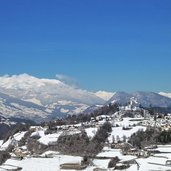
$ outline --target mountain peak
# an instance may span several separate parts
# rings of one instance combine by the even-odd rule
[[[2,87],[6,89],[24,89],[22,90],[34,89],[44,86],[45,86],[46,83],[55,84],[64,84],[60,81],[55,79],[40,79],[36,77],[32,76],[28,74],[24,73],[25,74],[13,75],[11,76],[7,75],[0,77],[0,87]]]
[[[55,103],[60,100],[64,100],[82,103],[85,104],[91,105],[104,103],[104,100],[99,97],[97,97],[94,93],[86,91],[81,89],[75,88],[60,81],[56,79],[38,78],[24,73],[24,74],[0,77],[0,91],[21,99],[24,100],[28,100],[32,99],[40,101],[42,105],[43,104]]]
[[[159,94],[166,97],[171,98],[171,93],[159,92]]]
[[[114,95],[108,102],[109,103],[118,102],[116,103],[122,104],[124,105],[128,103],[131,99],[132,98],[136,99],[136,101],[140,104],[145,107],[153,106],[154,107],[170,107],[171,105],[171,99],[167,97],[161,95],[157,93],[153,92],[135,91],[137,92],[132,93],[120,92],[116,92]]]
[[[98,91],[94,94],[97,96],[105,100],[106,101],[110,99],[115,93],[114,92],[110,92],[99,90],[101,91]]]

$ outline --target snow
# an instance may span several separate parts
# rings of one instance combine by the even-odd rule
[[[40,79],[42,82],[47,83],[54,84],[58,85],[59,84],[63,85],[64,84],[60,81],[56,79]]]
[[[101,104],[105,101],[104,100],[98,97],[93,93],[88,91],[77,88],[75,88],[60,81],[56,79],[52,79],[38,78],[31,76],[27,74],[19,74],[21,75],[16,75],[0,77],[0,87],[4,88],[6,90],[3,92],[13,96],[18,98],[18,97],[24,100],[30,99],[34,99],[38,100],[43,103],[40,104],[46,104],[46,105],[51,103],[63,100],[82,103],[82,104],[93,105],[98,103]],[[14,90],[12,91],[6,91],[8,90]]]
[[[171,104],[171,99],[168,98],[164,96],[157,94],[159,93],[150,92],[136,91],[138,92],[130,93],[120,92],[116,92],[115,95],[108,101],[110,102],[115,100],[116,101],[120,104],[125,104],[129,102],[130,100],[130,98],[134,97],[134,98],[138,104],[134,104],[137,106],[139,104],[140,104],[145,107],[149,107],[150,105],[160,107],[169,107],[170,102]]]
[[[44,152],[41,156],[45,156],[50,155],[52,156],[53,155],[54,156],[59,155],[59,152],[55,151],[48,151]]]
[[[3,116],[7,118],[14,117],[15,117],[19,118],[21,115],[21,118],[26,117],[30,119],[33,119],[34,117],[34,121],[37,121],[37,119],[48,117],[46,116],[50,114],[48,113],[47,113],[40,109],[35,107],[36,106],[29,106],[31,105],[27,102],[22,102],[22,101],[18,103],[18,99],[12,99],[11,102],[8,98],[4,98],[8,100],[7,103],[0,102],[0,109]]]
[[[15,136],[13,136],[15,140],[19,141],[23,138],[27,131],[21,131],[23,132],[19,132],[15,134],[13,135]]]
[[[120,159],[122,160],[120,161],[131,160],[136,158],[136,156],[130,155],[122,155],[121,150],[119,149],[112,149],[108,147],[104,147],[102,151],[102,152],[97,155],[99,157],[116,157],[116,156]]]
[[[49,170],[49,167],[51,171],[57,171],[55,170],[59,169],[58,163],[57,163],[56,159],[52,158],[48,159],[34,158],[26,158],[26,159],[19,161],[16,162],[16,160],[12,160],[12,159],[9,160],[5,163],[8,164],[18,166],[24,168],[21,170],[26,171],[44,171]]]
[[[38,78],[34,77],[24,73],[24,74],[17,75],[13,75],[10,77],[11,76],[0,77],[0,86],[5,88],[8,89],[24,89],[31,88],[35,86],[38,87],[44,86],[45,85],[41,82],[40,82]]]
[[[140,118],[122,118],[124,119],[120,121],[116,121],[115,120],[114,125],[118,125],[122,127],[128,127],[130,125],[134,125],[135,123],[135,125],[139,123],[140,121],[141,120],[142,121]],[[138,121],[137,122],[137,120],[138,120]]]
[[[125,136],[128,138],[134,133],[138,131],[139,130],[144,130],[145,132],[146,128],[145,126],[135,126],[130,128],[132,129],[127,130],[123,130],[123,127],[128,127],[129,125],[133,125],[138,123],[141,121],[136,121],[136,118],[125,118],[121,121],[115,122],[114,125],[118,124],[121,127],[112,127],[112,131],[108,139],[110,143],[111,143],[113,139],[113,135],[116,140],[117,135],[120,139],[122,139],[124,135]],[[98,128],[94,127],[89,127],[91,128],[86,128],[85,130],[88,136],[88,137],[92,138],[96,133]],[[104,120],[100,121],[99,120],[99,124],[102,124],[106,121]],[[105,118],[105,115],[104,116]]]
[[[171,98],[171,93],[160,92],[157,94],[159,94],[166,97]]]
[[[106,101],[107,101],[116,93],[112,92],[102,91],[98,91],[94,94],[97,96],[101,98]]]
[[[113,127],[112,130],[111,134],[108,139],[110,143],[112,143],[113,137],[114,135],[115,139],[116,139],[118,136],[121,140],[123,137],[124,136],[128,137],[127,138],[131,136],[131,135],[139,130],[144,130],[145,132],[146,128],[147,127],[141,126],[136,126],[134,127],[129,130],[123,130],[122,127]]]
[[[72,129],[74,130],[69,130],[63,133],[66,135],[72,135],[77,134],[81,134],[81,131],[77,129]]]
[[[111,159],[104,159],[102,160],[94,159],[93,162],[94,163],[96,167],[101,168],[103,169],[108,168],[108,164],[110,160]]]
[[[91,128],[86,128],[85,130],[87,134],[87,135],[90,139],[93,138],[97,131],[97,128],[89,127]]]
[[[13,160],[11,159],[7,160],[5,164],[8,164],[16,166],[22,167],[22,171],[46,171],[50,170],[51,171],[55,171],[60,170],[59,168],[60,164],[67,163],[80,163],[82,158],[80,157],[69,156],[63,155],[56,155],[56,157],[52,158],[26,158],[20,161]]]
[[[12,143],[13,139],[11,138],[9,138],[6,142],[2,144],[0,150],[4,150],[8,148],[8,146]]]
[[[3,171],[6,170],[12,170],[18,168],[16,166],[12,165],[3,165],[3,168],[1,165],[0,168],[1,171],[1,167],[4,169],[2,169]]]
[[[37,78],[33,76],[26,74],[19,74],[21,75],[4,76],[0,77],[0,86],[1,92],[11,97],[3,97],[0,101],[0,105],[1,113],[6,117],[13,117],[22,118],[33,119],[38,122],[44,121],[49,119],[49,117],[54,111],[58,116],[62,117],[63,114],[76,114],[81,113],[89,107],[93,105],[100,104],[104,104],[104,100],[98,97],[92,92],[85,90],[73,87],[55,79],[51,79]],[[4,101],[7,100],[7,103]],[[32,102],[33,104],[29,103]]]
[[[36,136],[41,137],[45,136],[44,131],[45,130],[40,130],[42,131],[37,131],[32,133],[31,136],[31,137]]]
[[[0,140],[0,147],[3,143],[3,140]]]
[[[24,74],[17,75],[7,76],[0,77],[0,86],[6,88],[11,89],[9,88],[13,88],[18,89],[18,88],[22,89],[33,88],[34,86],[39,87],[45,86],[45,83],[58,84],[62,84],[62,82],[58,80],[54,79],[40,79],[33,76],[27,75],[29,74],[24,73]]]
[[[33,99],[25,99],[25,101],[31,102],[38,105],[42,106],[42,105],[41,101],[35,98],[31,98]]]
[[[162,153],[166,153],[166,154],[162,154],[163,157],[163,155],[165,156],[169,156],[167,157],[171,158],[171,145],[157,145],[158,148],[156,150],[160,151]],[[157,154],[160,156],[161,154]]]
[[[45,134],[45,130],[41,130],[33,132],[31,135],[31,137],[36,136],[41,137],[37,140],[42,144],[47,145],[53,144],[58,142],[57,141],[60,135],[62,134],[69,135],[80,134],[81,132],[80,130],[76,129],[71,129],[73,130],[69,130],[65,132],[61,131],[57,132],[58,133],[49,134]]]
[[[4,143],[2,143],[3,141],[0,142],[0,150],[4,150],[8,148],[9,145],[14,144],[15,144],[23,138],[26,132],[27,131],[23,131],[19,132],[13,135],[13,137],[11,137]]]
[[[106,146],[103,150],[98,156],[105,157],[113,157],[118,156],[121,161],[123,161],[135,159],[140,166],[139,171],[161,171],[159,170],[165,171],[169,171],[170,169],[170,167],[169,166],[155,165],[154,165],[155,163],[157,164],[161,164],[165,165],[166,161],[166,160],[171,159],[171,154],[167,153],[168,154],[164,153],[156,154],[157,155],[147,158],[137,158],[136,156],[122,155],[120,151],[120,149],[111,149],[107,147]],[[103,161],[101,160],[94,160],[97,165],[103,168],[103,167],[106,168],[106,167]],[[124,170],[127,171],[137,171],[138,169],[136,164],[134,164],[129,168]],[[171,147],[169,146],[160,146],[161,149],[168,149],[166,150],[171,151]],[[148,162],[154,163],[154,164],[151,164]],[[107,163],[107,160],[106,161]]]
[[[140,165],[139,171],[143,171],[145,170],[149,171],[160,170],[164,171],[168,170],[166,171],[170,170],[170,167],[166,166],[155,165],[153,164],[149,164],[149,162],[154,163],[161,164],[165,164],[166,160],[167,159],[162,158],[150,157],[145,159],[141,158],[136,160]],[[135,166],[134,170],[133,169],[129,171],[131,171],[136,171],[137,168]]]
[[[90,106],[83,104],[79,105],[79,107],[76,107],[74,111],[73,109],[73,113],[78,113],[78,114],[83,112]]]
[[[46,170],[55,171],[60,170],[59,168],[60,164],[69,163],[80,163],[82,159],[81,157],[62,155],[58,154],[60,153],[48,151],[41,156],[44,156],[49,154],[53,154],[53,158],[26,158],[20,161],[15,160],[11,159],[7,160],[5,164],[7,164],[22,167],[22,171],[31,171],[29,170],[36,171],[48,171]],[[126,160],[135,159],[139,165],[139,171],[158,171],[160,170],[165,171],[169,171],[171,167],[167,166],[149,164],[149,162],[154,163],[161,164],[165,164],[165,163],[167,159],[166,158],[158,157],[140,158],[136,158],[136,156],[124,156],[121,154],[119,149],[111,149],[106,147],[102,150],[104,151],[97,156],[105,156],[110,157],[117,156],[122,160],[120,161]],[[94,168],[102,168],[106,169],[110,160],[111,159],[95,159],[91,161],[96,165],[87,167],[84,171],[93,171]],[[133,164],[130,168],[124,170],[127,171],[137,171],[138,169],[137,165]],[[8,168],[9,169],[13,167],[1,165],[2,168]]]
[[[47,145],[52,144],[57,142],[58,138],[61,134],[63,132],[58,132],[58,133],[43,135],[38,141],[42,144]]]
[[[29,157],[22,160],[17,160],[11,159],[7,160],[5,164],[8,164],[6,165],[2,165],[0,169],[0,171],[4,169],[1,168],[11,169],[15,167],[9,166],[12,165],[22,167],[22,171],[44,171],[48,170],[53,171],[60,170],[59,168],[60,164],[69,163],[80,163],[82,158],[78,156],[78,157],[66,155],[62,155],[58,152],[50,151],[48,151],[41,155],[42,156],[52,156],[52,158],[35,158]],[[139,166],[139,171],[161,171],[159,170],[166,171],[167,171],[171,168],[168,166],[164,166],[164,165],[168,159],[171,159],[171,150],[171,145],[161,145],[156,149],[162,152],[170,152],[170,153],[163,153],[157,154],[148,158],[137,158],[136,156],[130,155],[122,155],[121,150],[119,149],[112,149],[109,147],[104,147],[102,151],[102,152],[97,155],[99,157],[115,157],[117,156],[120,160],[120,162],[125,161],[132,160],[136,160],[140,167]],[[42,137],[37,141],[46,145],[56,142],[62,131],[53,134],[49,134],[45,135],[43,130],[38,130],[40,131],[36,131],[30,136],[33,136],[38,135]],[[131,129],[126,131],[121,129],[123,128],[121,127],[115,127],[112,129],[112,133],[110,137],[109,138],[113,135],[121,137],[124,135],[128,137],[134,132],[138,131],[140,129],[146,129],[145,127],[137,126]],[[94,166],[90,166],[83,170],[86,171],[93,171],[94,168],[102,168],[107,169],[110,159],[93,159]],[[87,133],[87,135],[92,138],[97,130],[97,128],[87,128],[85,130]],[[14,138],[17,140],[19,140],[24,136],[25,132],[20,132],[16,134],[15,133]],[[136,171],[138,170],[138,166],[136,164],[132,164],[130,168],[124,170],[127,171]],[[6,146],[11,143],[12,139],[10,139],[6,142]],[[69,131],[69,133],[78,133],[78,130],[72,130],[74,131]],[[162,164],[160,165],[155,165],[155,162],[157,164]],[[150,164],[149,162],[154,163],[154,164]],[[126,120],[122,122],[125,123],[127,119]],[[38,128],[36,127],[31,127],[34,128]],[[108,171],[110,170],[109,168]]]
[[[69,110],[67,109],[62,108],[61,107],[60,112],[65,113],[69,112]]]

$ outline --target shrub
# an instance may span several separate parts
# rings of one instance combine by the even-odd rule
[[[116,165],[119,161],[119,159],[120,158],[116,157],[112,159],[111,159],[108,164],[108,168],[112,168],[116,166]]]
[[[10,158],[10,154],[8,152],[4,151],[0,151],[0,165],[4,163],[6,160]]]
[[[140,148],[140,149],[146,146],[150,146],[149,145],[158,143],[160,141],[158,141],[160,134],[161,131],[157,129],[153,128],[148,128],[146,131],[140,130],[132,135],[131,136],[129,140],[129,144],[130,143],[134,146]]]
[[[91,156],[95,156],[103,149],[104,145],[104,144],[106,141],[108,137],[110,132],[112,131],[112,127],[110,123],[109,122],[105,122],[99,129],[96,133],[95,135],[92,139],[87,147],[86,151],[85,152],[86,155]]]
[[[57,142],[57,145],[55,146],[50,147],[52,151],[53,150],[56,150],[64,154],[80,155],[83,156],[83,150],[84,152],[89,143],[89,139],[85,131],[80,132],[82,133],[70,135],[64,134],[65,135],[60,135]]]

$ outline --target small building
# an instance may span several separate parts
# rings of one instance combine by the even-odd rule
[[[151,151],[141,150],[139,151],[137,156],[140,157],[146,158],[150,156],[151,153],[149,152]]]
[[[107,171],[107,169],[99,168],[94,168],[93,171]]]
[[[73,170],[82,170],[87,168],[87,165],[82,165],[78,163],[65,163],[60,165],[60,169]]]

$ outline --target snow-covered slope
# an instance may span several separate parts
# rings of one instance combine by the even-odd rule
[[[10,117],[16,118],[33,120],[37,122],[47,120],[58,117],[62,118],[66,116],[68,113],[68,115],[81,113],[83,111],[90,106],[87,106],[89,105],[74,102],[68,101],[58,101],[57,103],[53,103],[49,105],[44,106],[35,104],[35,103],[30,102],[22,100],[21,100],[18,98],[13,97],[3,93],[0,93],[0,115],[5,116],[3,117],[12,118]]]
[[[171,105],[171,98],[166,97],[161,95],[157,93],[152,92],[148,92],[136,91],[138,92],[133,92],[135,93],[130,94],[123,92],[119,92],[115,93],[113,97],[108,101],[108,103],[112,103],[117,102],[124,105],[129,102],[130,102],[131,97],[132,98],[134,98],[138,104],[140,104],[145,107],[153,106],[154,107],[170,107]]]
[[[44,105],[50,104],[54,102],[63,100],[72,101],[89,105],[100,104],[104,103],[104,100],[94,95],[94,93],[89,92],[85,90],[75,88],[55,79],[41,79],[31,76],[27,74],[22,74],[20,75],[6,76],[0,77],[0,91],[18,98],[23,99],[21,100],[26,100],[38,103]]]
[[[1,93],[0,94],[0,114],[5,117],[9,118],[13,117],[18,118],[28,119],[36,121],[41,121],[39,120],[47,119],[50,114],[51,113],[46,112],[45,110],[46,108],[42,106],[37,105],[33,103],[24,101],[14,97],[12,97],[8,95]]]
[[[70,86],[58,80],[54,79],[41,79],[31,76],[27,74],[22,74],[20,75],[6,76],[0,77],[0,111],[4,116],[9,117],[11,116],[16,117],[32,119],[44,119],[56,117],[63,117],[69,114],[76,114],[80,113],[90,106],[98,104],[104,104],[105,101],[101,98],[96,96],[94,93],[90,92]]]
[[[144,106],[148,106],[147,107],[151,105],[151,106],[156,107],[170,107],[171,105],[171,99],[164,96],[157,94],[159,93],[149,92],[139,92],[141,91],[133,93],[133,97],[135,97],[140,104]]]
[[[128,103],[129,99],[131,98],[131,94],[129,94],[125,92],[116,92],[107,103],[113,103],[118,102],[116,103],[123,104],[124,105]]]
[[[94,94],[97,96],[105,100],[106,101],[107,101],[116,93],[112,92],[102,91],[98,91]]]
[[[0,114],[6,117],[16,117],[29,119],[40,120],[51,119],[57,117],[63,117],[69,114],[78,114],[84,111],[89,112],[97,108],[101,105],[105,104],[108,99],[108,103],[112,103],[117,102],[121,104],[127,104],[132,97],[137,101],[137,105],[140,104],[144,106],[151,106],[166,107],[171,106],[171,99],[163,96],[159,94],[150,92],[138,92],[130,94],[123,92],[119,92],[113,93],[111,92],[99,91],[95,93],[73,87],[55,79],[42,79],[31,76],[27,74],[22,74],[20,75],[6,76],[0,77]]]
[[[171,93],[160,92],[157,94],[159,94],[166,97],[171,98]]]

